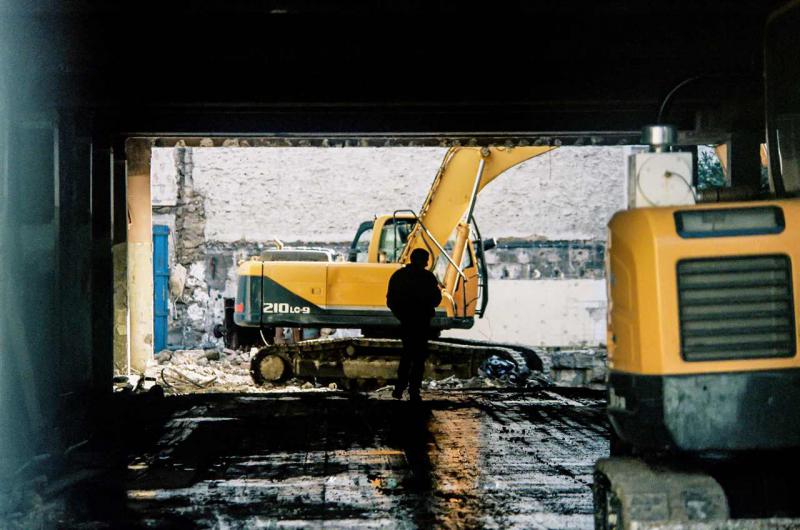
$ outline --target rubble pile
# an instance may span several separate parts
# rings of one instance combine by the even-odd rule
[[[469,390],[510,388],[515,389],[522,389],[545,388],[552,385],[548,377],[541,373],[536,372],[528,374],[524,379],[517,379],[513,363],[493,356],[485,361],[479,370],[479,376],[463,379],[453,375],[440,380],[424,380],[422,387],[428,390]]]
[[[605,382],[607,371],[606,361],[607,353],[605,349],[579,349],[574,350],[556,350],[550,351],[542,358],[545,363],[545,367],[555,385],[566,387],[583,387],[601,389],[605,388]]]
[[[466,379],[460,379],[454,376],[450,376],[440,380],[427,380],[423,381],[423,388],[429,390],[458,390],[485,389],[509,387],[509,382],[498,379],[484,376],[478,376]]]
[[[293,379],[280,384],[254,385],[249,371],[252,352],[238,351],[227,349],[164,350],[155,355],[156,364],[148,368],[145,375],[145,380],[162,387],[166,395],[178,395],[190,393],[257,393],[313,391],[330,391],[336,388]]]
[[[339,390],[335,383],[325,386],[312,382],[294,379],[282,383],[259,386],[253,383],[250,373],[251,356],[257,351],[237,351],[229,349],[214,349],[164,350],[155,355],[155,362],[147,370],[144,378],[128,377],[115,377],[115,386],[118,391],[146,391],[157,386],[167,395],[179,395],[193,393],[237,393],[306,392]],[[547,387],[552,385],[566,387],[604,388],[606,373],[606,351],[602,349],[585,349],[563,350],[554,349],[537,351],[544,364],[544,372],[535,371],[520,379],[513,362],[495,355],[481,363],[477,376],[469,378],[450,376],[440,380],[425,380],[422,387],[429,390],[455,390]]]
[[[193,392],[250,392],[259,390],[252,383],[249,372],[250,362],[249,353],[229,350],[208,349],[210,350],[163,350],[156,355],[157,364],[147,369],[146,376],[155,378],[157,384],[162,385],[166,394],[181,394]]]

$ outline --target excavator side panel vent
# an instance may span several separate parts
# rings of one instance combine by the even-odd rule
[[[758,256],[693,259],[680,261],[677,268],[681,345],[681,353],[685,361],[703,361],[790,357],[795,354],[795,328],[790,259],[784,255],[762,255]]]

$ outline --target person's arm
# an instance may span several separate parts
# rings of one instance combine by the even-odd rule
[[[398,297],[397,288],[397,275],[395,272],[390,278],[386,295],[387,305],[392,312],[396,314],[397,308],[397,295]]]
[[[441,294],[441,290],[439,287],[438,281],[432,272],[430,276],[431,280],[431,303],[434,308],[438,306],[441,302],[442,298]]]

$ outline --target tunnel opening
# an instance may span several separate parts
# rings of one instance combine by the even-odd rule
[[[417,146],[325,148],[321,147],[255,147],[235,139],[194,141],[195,146],[154,147],[162,142],[154,138],[150,152],[149,187],[128,182],[129,237],[140,222],[152,232],[152,248],[142,269],[154,271],[144,282],[118,271],[114,276],[127,279],[126,298],[118,297],[119,302],[135,300],[137,290],[145,307],[138,325],[152,329],[152,343],[140,342],[145,360],[137,375],[147,374],[147,386],[154,384],[191,391],[226,391],[248,389],[250,350],[275,341],[275,327],[250,333],[248,342],[232,344],[223,332],[226,304],[237,296],[237,266],[245,259],[285,243],[287,249],[326,250],[328,261],[347,261],[356,226],[352,219],[369,220],[383,212],[419,208],[448,148]],[[624,205],[626,185],[621,162],[632,148],[619,146],[564,147],[513,168],[478,198],[475,216],[498,245],[487,253],[488,282],[493,304],[471,329],[444,331],[443,337],[523,345],[549,358],[548,351],[571,350],[565,358],[602,352],[605,341],[603,269],[604,224],[613,212]],[[132,338],[115,336],[115,374],[131,376]],[[608,188],[606,196],[590,210],[578,206],[591,198],[570,196],[573,182],[593,182],[584,189]],[[599,353],[579,373],[571,369],[569,375],[601,388],[603,355]],[[336,328],[313,328],[286,334],[289,343],[320,334],[336,336]],[[127,330],[131,333],[133,311],[122,302],[114,312],[128,319]],[[234,369],[237,385],[228,381],[226,372],[214,369],[222,365]],[[358,322],[354,322],[353,335],[361,336]],[[144,383],[135,378],[122,385]]]
[[[327,377],[301,377],[288,365],[275,380],[265,380],[250,372],[255,351],[275,343],[297,343],[310,339],[365,335],[356,319],[350,326],[242,328],[232,321],[239,283],[238,266],[252,256],[262,259],[320,259],[339,262],[366,260],[368,256],[349,256],[356,245],[369,241],[369,230],[354,241],[357,225],[388,211],[419,208],[446,151],[443,135],[430,135],[438,144],[423,136],[386,140],[365,138],[311,141],[294,137],[146,139],[147,165],[134,177],[128,169],[128,238],[141,241],[115,249],[114,368],[116,389],[141,391],[159,385],[171,393],[278,390],[303,386],[307,389],[340,388],[343,382]],[[606,225],[613,212],[625,208],[629,189],[624,167],[628,155],[646,148],[622,145],[617,137],[610,146],[564,146],[513,168],[479,196],[474,216],[497,247],[486,252],[488,288],[492,302],[485,314],[475,319],[469,329],[443,331],[442,337],[524,346],[532,359],[544,363],[530,366],[559,384],[602,389],[605,381],[606,297],[604,264]],[[689,177],[703,186],[724,186],[724,173],[713,148],[700,146],[700,155],[707,162],[700,174]],[[385,387],[392,379],[381,373],[360,387]],[[452,370],[437,375],[455,387],[464,385]],[[130,247],[143,243],[150,246],[137,257]],[[443,283],[444,258],[434,269]],[[133,326],[145,330],[137,340]],[[472,368],[472,377],[488,372]]]
[[[486,514],[481,507],[482,497],[469,479],[469,473],[479,474],[478,467],[452,478],[447,475],[458,469],[464,455],[480,455],[480,444],[489,443],[515,453],[516,457],[504,457],[487,466],[498,465],[496,473],[506,474],[513,458],[521,457],[526,463],[524,471],[519,471],[517,488],[525,490],[525,498],[535,502],[536,508],[519,520],[523,522],[551,517],[555,520],[572,519],[580,526],[588,520],[590,511],[587,502],[590,462],[606,452],[606,428],[601,409],[602,400],[599,392],[572,388],[545,390],[522,398],[517,391],[491,390],[463,396],[434,393],[431,404],[423,409],[422,416],[385,399],[381,399],[375,404],[358,405],[354,414],[349,400],[326,392],[321,396],[287,393],[285,388],[276,387],[274,396],[258,397],[243,393],[243,386],[223,390],[228,396],[186,396],[173,400],[161,400],[159,392],[127,392],[133,388],[123,388],[116,398],[103,404],[97,416],[106,422],[106,427],[68,447],[70,453],[98,456],[96,442],[101,441],[115,451],[112,461],[102,460],[94,470],[102,480],[84,480],[81,467],[73,468],[78,486],[68,498],[68,511],[75,520],[108,520],[124,523],[142,520],[179,525],[188,520],[225,521],[233,524],[240,517],[263,517],[267,520],[285,516],[287,509],[301,517],[316,518],[324,515],[344,520],[370,515],[362,501],[377,495],[385,502],[386,496],[411,484],[410,493],[400,497],[392,509],[395,515],[409,513],[423,524],[445,523],[453,517],[475,522]],[[120,268],[117,254],[112,267],[113,277],[124,284],[127,299],[130,304],[132,287],[140,289],[139,298],[148,310],[143,311],[146,317],[140,320],[145,330],[152,329],[156,317],[153,297],[156,279],[153,258],[153,226],[169,226],[174,238],[177,234],[177,220],[169,221],[172,205],[163,202],[154,204],[154,169],[163,161],[170,177],[186,178],[186,149],[208,155],[218,152],[251,153],[266,152],[285,157],[294,150],[304,160],[317,150],[323,153],[363,153],[360,160],[369,159],[387,150],[392,156],[416,158],[427,152],[426,162],[431,169],[419,174],[415,198],[407,205],[413,208],[419,203],[446,148],[441,146],[442,138],[437,136],[435,146],[426,138],[410,140],[424,145],[384,147],[362,147],[354,145],[345,149],[313,147],[236,146],[227,138],[213,138],[203,144],[203,140],[167,140],[152,138],[145,140],[147,155],[138,157],[126,149],[126,159],[118,161],[110,167],[124,170],[124,193],[113,195],[118,202],[122,198],[127,207],[123,209],[125,231],[116,235],[126,244],[123,255],[127,264]],[[595,165],[597,159],[608,159],[617,172],[621,168],[619,163],[634,147],[624,145],[624,140],[612,135],[606,140],[593,137],[596,144],[607,142],[612,146],[559,146],[559,150],[520,166],[517,174],[508,176],[509,185],[499,188],[493,201],[490,188],[482,195],[476,210],[476,217],[490,219],[497,216],[494,212],[507,209],[505,197],[512,195],[527,208],[549,187],[556,187],[559,180],[572,181],[586,177],[590,171],[598,171],[602,182],[614,184],[624,202],[625,179],[605,179],[607,171]],[[577,284],[588,282],[590,297],[576,299],[585,307],[587,299],[602,316],[586,311],[593,323],[604,319],[603,297],[596,287],[602,284],[602,249],[594,250],[598,255],[589,258],[593,268],[562,265],[553,258],[552,248],[548,247],[542,233],[536,233],[534,238],[519,237],[529,235],[523,230],[504,234],[502,221],[496,221],[499,249],[512,255],[516,261],[497,259],[494,280],[501,282],[534,282],[543,278],[553,284],[548,287],[554,293],[563,293],[563,287],[577,288],[578,295],[585,296],[586,288]],[[574,455],[569,443],[562,447],[547,446],[549,450],[570,465],[549,461],[542,470],[535,461],[541,454],[536,451],[519,452],[510,448],[518,441],[533,435],[548,439],[556,432],[545,426],[561,416],[557,429],[571,430],[576,423],[584,427],[588,445],[582,447],[577,468],[572,468]],[[226,260],[236,263],[235,252],[248,253],[270,245],[266,238],[254,247],[246,245],[242,249],[221,245],[223,252],[234,252],[230,258],[197,254],[187,265],[202,263],[203,272],[198,275],[207,285],[199,285],[203,298],[210,295],[209,281],[226,281],[218,284],[222,292],[229,288],[230,270],[219,264]],[[361,504],[351,504],[340,512],[329,512],[325,483],[335,476],[346,482],[352,471],[343,468],[354,461],[361,462],[358,473],[370,476],[370,486],[360,485],[354,493],[334,487],[338,495],[356,495],[362,498]],[[160,370],[152,383],[159,386],[170,384],[181,389],[174,393],[219,392],[213,385],[205,385],[216,375],[212,373],[185,374],[194,382],[182,381],[178,372],[163,374],[164,365],[156,365]],[[592,324],[585,327],[591,331],[570,343],[548,343],[547,339],[539,339],[535,346],[554,346],[563,350],[576,345],[601,346],[603,335]],[[557,502],[551,499],[552,491],[545,493],[536,489],[526,490],[531,472],[544,480],[565,481]],[[573,238],[566,245],[568,258],[587,250],[586,245],[597,246],[603,235],[597,228],[605,223],[598,220],[604,214],[595,214],[594,237],[581,240],[577,247]],[[136,266],[143,272],[144,284],[130,283],[130,250],[126,247],[132,243],[145,243],[143,251],[132,259],[146,258]],[[300,428],[296,421],[310,422],[318,426],[301,440],[272,435],[261,441],[257,430],[264,429],[271,433],[285,431],[290,434]],[[192,158],[192,182],[198,189],[219,183],[219,173],[200,176],[199,160]],[[305,452],[317,443],[321,444],[313,457],[306,457],[304,468],[308,473],[297,477],[286,468],[298,458],[297,451]],[[594,364],[577,367],[573,351],[564,360],[565,377],[576,377],[579,368],[583,377],[587,374],[594,378]],[[250,506],[252,491],[260,491],[270,499],[277,498],[274,510],[260,511]],[[530,265],[531,257],[518,255],[533,252],[551,251],[542,257],[540,263],[549,265],[548,272],[537,274],[537,267],[524,268],[519,265]],[[378,207],[372,206],[370,211],[349,214],[340,232],[352,229],[364,215],[371,216]],[[565,198],[566,190],[553,192],[552,209],[559,212],[571,203]],[[503,412],[489,423],[480,417],[486,410],[507,410],[511,403],[515,409],[514,414]],[[281,473],[265,482],[251,481],[246,478],[247,470],[260,474]],[[530,309],[513,297],[505,302],[528,317]],[[309,243],[337,243],[341,246],[346,240],[304,241],[313,230],[296,239],[305,247]],[[201,340],[208,340],[213,334],[212,322],[203,322]],[[516,296],[529,294],[518,284],[510,284],[506,292]],[[125,338],[124,362],[130,363],[134,357],[130,350],[131,338]],[[277,218],[291,218],[297,209],[289,207],[275,212]],[[340,433],[355,429],[357,431],[366,424],[370,434],[354,434],[351,439]],[[140,391],[158,387],[144,381],[132,383],[129,378],[123,385],[141,385]],[[428,496],[433,487],[444,501],[428,504]],[[246,507],[230,501],[230,497],[243,494],[248,500]],[[251,211],[231,212],[234,216],[248,216],[257,224],[258,216]],[[430,454],[431,438],[447,448]],[[114,367],[119,375],[129,375],[131,364]],[[351,178],[356,171],[345,163],[340,173]],[[222,166],[221,171],[232,171],[212,158],[205,168]],[[567,411],[574,406],[587,407],[573,418]],[[516,277],[509,270],[527,270],[527,279]],[[155,360],[154,340],[144,352]],[[284,488],[295,492],[290,500],[280,496]],[[165,516],[167,507],[177,508],[178,516]],[[394,168],[400,165],[396,159],[389,158],[385,165]],[[487,327],[476,331],[482,339],[487,338]],[[255,175],[247,175],[248,179],[259,183],[264,181]],[[120,205],[117,201],[110,209],[120,215]],[[130,308],[125,308],[125,318],[130,326]],[[176,248],[187,243],[173,240],[172,247]],[[501,432],[496,439],[488,434],[496,430]],[[548,308],[544,308],[542,320],[546,322]],[[406,433],[408,422],[417,426]],[[214,247],[205,240],[198,246]],[[296,171],[303,172],[308,169],[300,164]],[[520,342],[519,337],[511,337],[508,342]],[[503,300],[500,294],[494,300],[495,305]],[[141,237],[131,237],[132,231],[138,231]],[[460,445],[452,446],[454,439],[461,439]],[[201,497],[209,507],[201,509]],[[357,185],[361,191],[366,191],[363,182]],[[539,295],[542,301],[554,294]],[[552,227],[565,223],[561,221],[546,226]],[[123,327],[127,334],[133,335],[129,327]],[[249,198],[257,201],[258,196],[251,193]],[[187,342],[179,342],[175,346],[185,347]],[[185,190],[174,189],[176,196]],[[367,449],[352,449],[353,444]],[[319,437],[320,442],[312,442],[313,437]],[[171,223],[175,223],[176,231],[172,232]],[[387,421],[386,415],[398,421]],[[290,141],[279,138],[276,143]],[[573,137],[573,143],[583,143]],[[152,360],[146,357],[145,366]],[[503,186],[502,179],[495,186]],[[114,327],[114,334],[122,330]],[[232,237],[230,243],[240,240]],[[106,475],[112,469],[114,476]],[[369,138],[358,144],[374,140]],[[565,247],[556,246],[559,252]],[[573,492],[576,487],[582,492]],[[250,376],[239,372],[242,377]]]

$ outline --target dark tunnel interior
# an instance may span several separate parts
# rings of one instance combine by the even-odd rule
[[[59,454],[96,433],[125,405],[112,397],[112,245],[126,239],[126,139],[133,137],[161,138],[247,136],[302,140],[311,145],[324,141],[439,145],[500,142],[560,145],[637,144],[641,126],[657,121],[663,103],[663,121],[677,125],[684,141],[698,143],[738,135],[760,143],[764,128],[762,56],[763,26],[777,1],[680,0],[675,2],[570,0],[477,2],[296,1],[102,2],[4,2],[0,9],[0,476],[15,472],[40,453]]]

